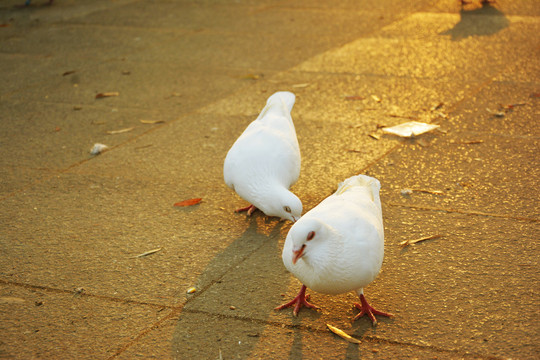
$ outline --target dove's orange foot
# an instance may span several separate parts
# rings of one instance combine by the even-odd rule
[[[382,312],[375,309],[370,305],[368,303],[363,294],[361,294],[360,297],[361,304],[355,303],[355,307],[359,309],[360,311],[353,319],[353,321],[358,319],[364,315],[368,314],[368,316],[372,321],[373,325],[377,325],[377,319],[376,321],[375,315],[390,317],[394,314]]]
[[[249,206],[242,208],[236,209],[235,212],[240,212],[247,211],[247,215],[250,216],[251,216],[253,212],[257,210],[257,208],[253,205],[249,205]]]
[[[306,286],[302,284],[302,287],[300,291],[296,297],[292,300],[291,301],[280,306],[275,308],[275,310],[281,310],[290,307],[290,306],[295,305],[293,312],[293,313],[296,317],[302,306],[304,306],[310,308],[316,309],[320,309],[319,307],[309,303],[308,301],[310,296],[305,294],[306,290]]]

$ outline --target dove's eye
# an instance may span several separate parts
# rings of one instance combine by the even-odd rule
[[[316,232],[312,231],[308,233],[307,240],[308,241],[313,239],[315,235],[315,233]]]
[[[291,208],[289,206],[285,206],[284,209],[287,213],[291,213]]]

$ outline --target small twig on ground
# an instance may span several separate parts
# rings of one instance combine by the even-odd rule
[[[410,189],[415,192],[420,192],[432,194],[437,195],[444,195],[444,192],[439,190],[420,189],[419,189]]]
[[[406,240],[399,243],[399,244],[401,247],[405,247],[411,245],[424,241],[439,238],[443,236],[439,234],[435,234],[437,235],[433,235],[417,239],[411,240]]]
[[[132,257],[134,258],[138,258],[147,256],[155,253],[161,250],[162,250],[161,246],[160,248],[158,248],[144,252],[144,253],[134,256]]]

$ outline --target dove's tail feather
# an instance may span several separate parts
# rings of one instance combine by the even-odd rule
[[[368,189],[368,193],[370,194],[371,198],[376,204],[380,204],[380,198],[379,193],[381,185],[379,181],[375,178],[364,175],[357,175],[349,178],[340,183],[336,192],[335,191],[335,195],[340,195],[355,187],[360,187]]]
[[[268,113],[272,112],[286,117],[290,117],[290,112],[291,112],[295,102],[295,96],[293,93],[285,91],[275,93],[268,98],[265,108],[261,112],[258,117],[257,120],[264,118]]]

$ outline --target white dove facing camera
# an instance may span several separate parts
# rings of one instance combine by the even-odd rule
[[[252,204],[244,208],[237,209],[236,212],[246,211],[249,216],[258,208],[268,216],[274,216],[290,220],[294,222],[300,218],[302,211],[302,202],[289,189],[298,179],[300,173],[301,157],[295,129],[290,113],[295,102],[295,95],[289,92],[277,92],[268,98],[266,105],[257,118],[249,125],[232,146],[225,159],[224,166],[224,182],[241,197]]]
[[[361,311],[355,316],[355,320],[366,314],[376,324],[375,315],[392,316],[391,314],[378,311],[369,305],[363,294],[363,288],[375,279],[381,268],[384,255],[384,233],[381,204],[379,194],[380,182],[376,179],[362,174],[349,178],[339,185],[337,191],[307,213],[291,227],[286,239],[282,255],[284,266],[301,281],[303,285],[298,295],[291,301],[276,308],[280,310],[295,305],[294,314],[296,316],[302,306],[318,309],[318,307],[308,302],[309,296],[305,294],[306,287],[325,294],[340,294],[355,290],[360,298],[360,304],[354,304]]]

